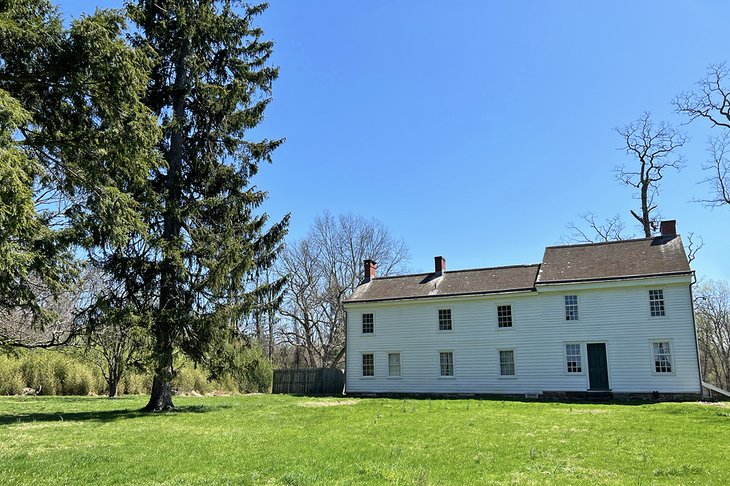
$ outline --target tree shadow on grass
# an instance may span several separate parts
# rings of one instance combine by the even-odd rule
[[[217,405],[213,406],[199,405],[176,407],[174,411],[157,413],[147,412],[136,409],[66,412],[62,411],[30,413],[0,414],[0,426],[24,423],[45,422],[88,421],[93,421],[105,423],[120,420],[193,414],[212,412],[231,407],[227,405]]]

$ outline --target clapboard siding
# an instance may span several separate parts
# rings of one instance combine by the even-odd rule
[[[606,342],[610,387],[615,392],[699,393],[700,387],[689,285],[686,279],[663,279],[654,284],[643,281],[632,286],[603,284],[601,289],[587,285],[573,285],[520,293],[464,298],[445,298],[372,304],[348,304],[346,371],[346,391],[351,392],[474,393],[540,393],[544,391],[585,391],[588,387],[587,361],[585,342]],[[653,373],[651,340],[671,340],[674,374],[658,375]],[[564,345],[571,342],[582,343],[583,374],[567,374],[565,367]],[[648,296],[649,288],[664,288],[667,316],[658,318],[650,318]],[[501,377],[499,371],[499,349],[514,349],[516,376],[512,378]],[[566,321],[564,317],[564,296],[568,294],[578,295],[580,321]],[[452,351],[454,355],[454,378],[440,378],[439,351]],[[512,304],[513,329],[499,329],[497,325],[497,305]],[[401,378],[388,377],[388,352],[401,352]],[[439,308],[451,308],[453,331],[438,331],[438,312]],[[362,377],[362,353],[375,353],[375,377]],[[362,313],[375,313],[375,334],[361,335]]]

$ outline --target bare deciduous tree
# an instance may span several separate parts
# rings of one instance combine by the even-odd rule
[[[579,215],[583,223],[570,222],[567,226],[571,233],[562,237],[561,241],[564,243],[592,243],[625,240],[634,236],[625,234],[625,225],[619,214],[609,218],[602,223],[596,220],[595,214],[591,212],[586,212]]]
[[[60,292],[50,290],[38,282],[35,292],[37,296],[37,301],[44,314],[45,319],[37,319],[37,313],[32,309],[23,307],[5,308],[0,308],[0,345],[29,348],[50,348],[66,345],[83,331],[83,325],[79,322],[78,317],[86,304],[83,286],[71,287]]]
[[[723,85],[730,72],[724,63],[710,65],[705,76],[698,83],[698,89],[694,91],[686,91],[676,96],[673,103],[677,112],[689,116],[691,120],[702,118],[710,121],[713,126],[718,126],[730,129],[730,90],[726,89]]]
[[[695,310],[702,375],[704,380],[724,389],[730,389],[730,288],[725,281],[708,281],[699,287],[695,301]]]
[[[708,140],[708,151],[710,154],[710,160],[701,168],[710,174],[702,182],[707,183],[711,188],[711,192],[708,197],[698,199],[698,201],[710,207],[716,207],[726,205],[730,205],[730,162],[727,157],[730,150],[730,132],[725,131],[718,135],[709,137]]]
[[[371,259],[377,260],[379,273],[384,276],[401,270],[408,257],[408,252],[404,242],[395,238],[381,222],[347,214],[336,217],[326,213],[316,219],[306,237],[289,247],[281,259],[280,271],[289,277],[283,305],[280,311],[283,325],[280,329],[280,335],[284,341],[295,347],[294,359],[301,361],[293,364],[317,367],[338,366],[342,361],[344,354],[345,313],[342,301],[362,280],[362,260]]]
[[[722,128],[722,133],[708,137],[708,150],[710,154],[710,159],[702,168],[710,174],[703,182],[708,183],[712,189],[711,195],[698,201],[712,207],[730,205],[730,164],[727,158],[730,141],[730,136],[728,132],[730,128],[730,90],[724,86],[730,73],[725,63],[710,65],[704,77],[697,84],[697,90],[683,92],[676,96],[673,103],[677,112],[688,116],[690,120],[703,119],[709,121],[712,127]]]
[[[652,122],[649,112],[645,112],[639,119],[623,127],[616,128],[617,133],[624,139],[624,151],[636,159],[635,163],[629,166],[621,165],[616,167],[615,174],[618,181],[629,186],[636,188],[638,192],[635,196],[640,202],[640,207],[638,211],[630,210],[631,214],[640,224],[646,237],[650,237],[658,227],[659,217],[656,211],[657,207],[655,201],[659,188],[659,184],[668,168],[678,170],[684,167],[684,158],[675,152],[688,141],[686,134],[663,122],[656,125]]]

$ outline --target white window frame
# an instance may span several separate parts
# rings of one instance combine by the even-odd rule
[[[449,333],[453,332],[454,328],[454,313],[452,307],[438,307],[436,310],[436,328],[438,333]],[[441,311],[449,311],[449,315],[450,327],[449,329],[441,329]]]
[[[498,375],[499,379],[517,379],[516,350],[513,348],[505,348],[503,349],[497,349],[498,363]],[[502,374],[502,352],[512,352],[512,364],[513,374]]]
[[[496,329],[501,331],[504,330],[509,330],[514,329],[515,325],[515,321],[514,304],[511,302],[500,302],[495,305],[495,310],[494,310],[496,318]],[[510,317],[511,325],[504,327],[500,327],[499,322],[499,307],[505,307],[510,306]]]
[[[361,352],[361,358],[360,363],[361,373],[360,377],[364,379],[374,379],[376,375],[376,365],[375,352]],[[365,375],[364,357],[368,355],[372,356],[372,363],[373,375]]]
[[[582,313],[581,309],[580,298],[577,294],[564,294],[562,297],[562,306],[563,322],[580,322]],[[575,297],[575,304],[569,304],[571,305],[575,305],[576,309],[577,319],[567,319],[568,313],[568,305],[566,301],[567,297]]]
[[[362,312],[360,315],[360,332],[361,336],[374,336],[376,332],[376,313],[374,312]],[[372,315],[373,320],[372,325],[373,331],[369,333],[367,333],[363,332],[364,319],[364,315]]]
[[[439,379],[454,379],[455,375],[455,359],[453,350],[438,350],[438,357],[439,357],[438,361]],[[442,369],[441,358],[442,354],[451,354],[451,375],[446,375],[442,374]]]
[[[662,376],[669,376],[676,375],[676,365],[674,359],[675,349],[672,339],[652,339],[649,344],[650,354],[650,359],[651,371],[653,375]],[[671,367],[671,371],[665,372],[656,370],[656,357],[654,348],[654,344],[669,344],[669,363]]]
[[[586,371],[585,361],[584,357],[585,355],[584,344],[581,342],[564,342],[562,345],[563,365],[564,373],[570,376],[585,375]],[[581,371],[570,371],[568,367],[568,356],[576,356],[574,355],[569,355],[567,347],[570,345],[577,345],[578,347],[580,360],[579,364]]]
[[[666,318],[668,314],[667,309],[666,289],[663,287],[653,287],[651,288],[647,288],[646,293],[647,304],[648,314],[649,318],[654,319],[662,319]],[[651,292],[654,291],[662,291],[662,299],[661,299],[663,310],[663,315],[652,315],[652,305]]]
[[[393,379],[402,379],[402,353],[399,351],[390,351],[387,353],[388,359],[387,363],[388,367],[388,378]],[[398,374],[396,375],[391,374],[391,366],[395,366],[391,364],[390,359],[392,355],[398,355]]]

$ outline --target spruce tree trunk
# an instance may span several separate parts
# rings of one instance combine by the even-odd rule
[[[181,190],[179,177],[182,169],[184,136],[182,125],[185,119],[185,99],[187,92],[187,75],[185,63],[187,52],[186,40],[175,58],[175,78],[172,103],[174,128],[170,132],[170,141],[166,156],[168,163],[168,168],[165,184],[165,200],[166,206],[164,215],[163,238],[166,244],[164,249],[161,270],[159,313],[156,324],[156,349],[157,363],[149,402],[143,410],[153,412],[174,410],[172,398],[173,358],[173,347],[172,330],[177,324],[179,304],[178,280],[179,276],[176,270],[175,250],[179,249],[179,241],[181,225],[180,216],[180,198]]]
[[[153,381],[150,399],[148,403],[143,410],[149,412],[157,412],[174,410],[174,405],[172,399],[172,385],[171,383],[173,375],[172,362],[172,346],[170,345],[167,351],[158,350],[164,354],[160,358],[159,366],[155,373]]]

